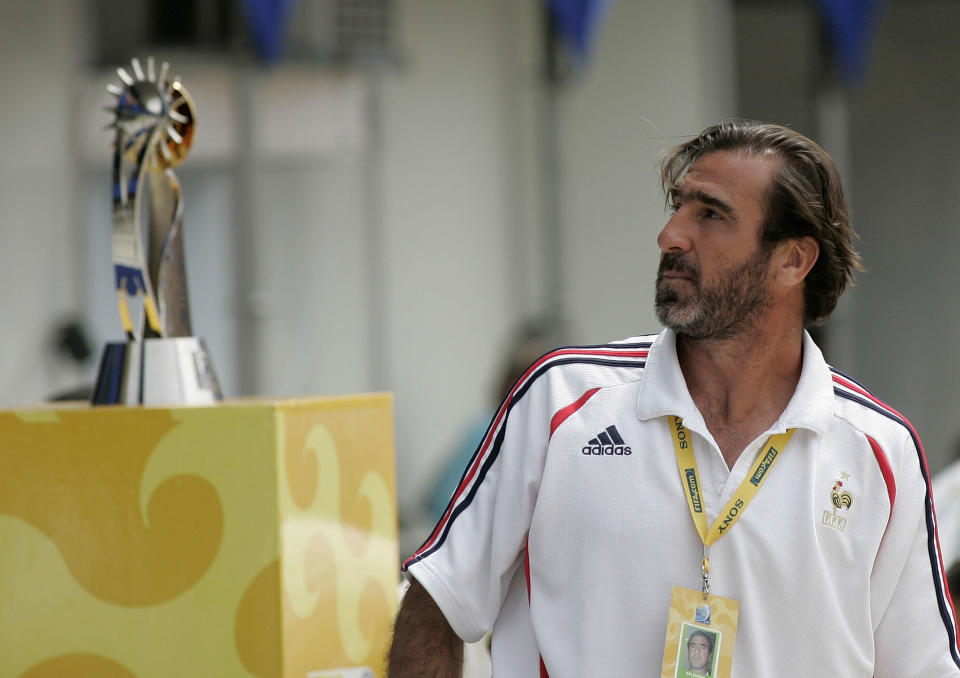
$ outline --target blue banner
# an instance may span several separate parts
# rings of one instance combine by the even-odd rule
[[[559,32],[564,38],[578,61],[585,62],[589,56],[596,30],[607,8],[614,0],[546,0],[554,22]]]
[[[246,15],[248,26],[259,55],[263,61],[270,63],[278,61],[283,54],[286,35],[287,21],[297,0],[240,0]]]
[[[885,0],[818,0],[818,4],[830,38],[836,63],[842,78],[849,83],[859,82],[865,74],[869,40],[876,17]]]

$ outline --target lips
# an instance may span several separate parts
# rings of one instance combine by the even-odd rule
[[[685,281],[695,284],[698,282],[699,275],[695,267],[681,254],[669,252],[662,255],[658,270],[657,281],[659,283],[665,281],[672,282],[681,281]]]
[[[663,280],[683,280],[692,281],[692,277],[687,274],[675,271],[662,271],[659,277]]]

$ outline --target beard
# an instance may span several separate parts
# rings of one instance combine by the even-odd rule
[[[680,336],[696,339],[731,339],[747,329],[769,306],[770,300],[766,277],[768,263],[774,249],[760,242],[755,253],[744,263],[721,272],[716,280],[706,284],[702,282],[699,268],[687,260],[683,255],[669,252],[662,255],[656,281],[655,308],[658,318],[663,325],[672,329]],[[685,299],[663,278],[664,271],[673,271],[686,274],[693,289]]]

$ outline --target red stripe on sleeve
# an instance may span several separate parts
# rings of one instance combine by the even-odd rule
[[[556,429],[569,417],[582,407],[588,400],[601,389],[598,387],[587,391],[578,399],[574,402],[559,410],[554,414],[551,420],[550,433],[551,438]]]
[[[885,453],[876,440],[869,436],[866,436],[870,444],[879,466],[887,488],[890,505],[890,513],[892,513],[896,496],[896,484],[893,472],[888,459]]]
[[[529,551],[529,535],[524,546],[524,565],[525,577],[528,595],[528,605],[530,602],[530,597],[531,593],[530,588],[530,574]]]

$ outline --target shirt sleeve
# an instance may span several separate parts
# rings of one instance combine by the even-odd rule
[[[496,414],[476,454],[469,464],[449,506],[428,539],[404,565],[404,570],[424,586],[438,605],[457,634],[466,641],[475,642],[493,626],[514,574],[522,564],[526,540],[540,484],[549,438],[549,376],[527,383],[519,382]]]
[[[897,494],[888,527],[880,547],[871,580],[873,613],[875,621],[875,678],[903,678],[907,677],[940,678],[960,676],[960,653],[957,648],[957,631],[956,620],[947,589],[936,532],[936,522],[925,462],[912,441],[908,439],[901,461],[901,473],[897,474]]]

